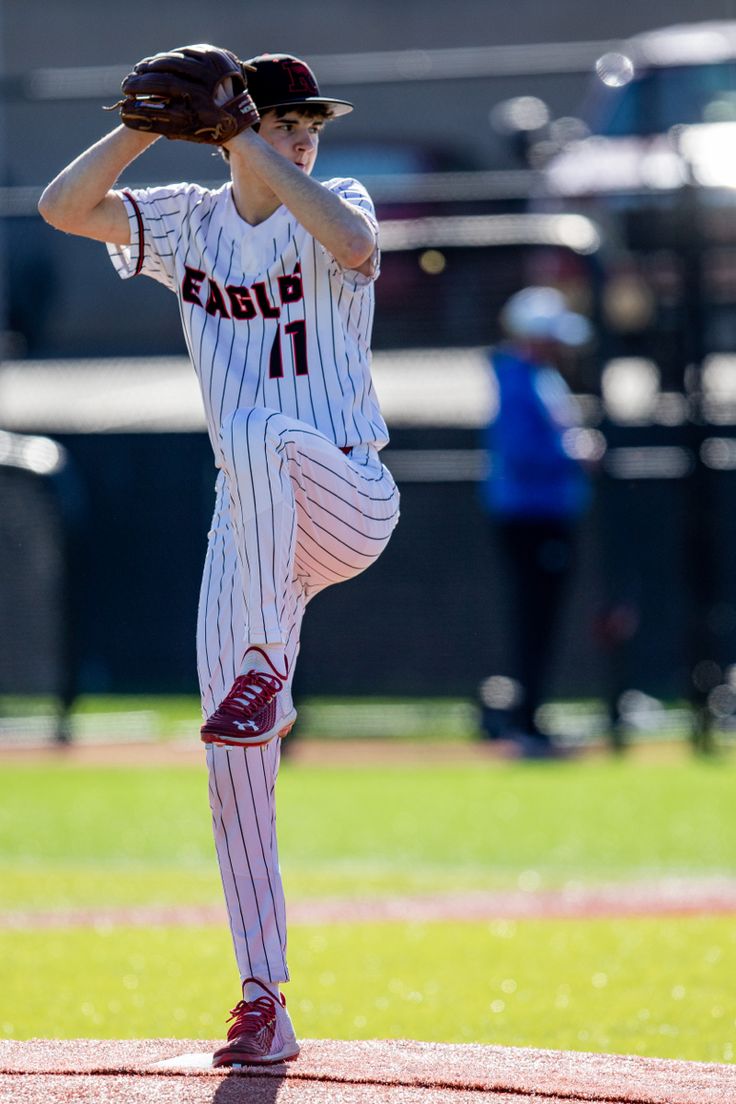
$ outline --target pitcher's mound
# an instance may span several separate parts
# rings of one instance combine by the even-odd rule
[[[490,1046],[437,1044],[396,1040],[352,1042],[305,1040],[298,1060],[269,1067],[250,1067],[228,1073],[210,1068],[210,1055],[217,1042],[182,1040],[110,1041],[0,1041],[0,1100],[23,1104],[64,1104],[82,1101],[109,1104],[305,1104],[535,1104],[583,1101],[601,1104],[732,1104],[736,1099],[736,1066],[632,1057]]]

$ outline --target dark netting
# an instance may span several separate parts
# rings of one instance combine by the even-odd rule
[[[67,582],[66,543],[63,522],[53,477],[0,462],[0,670],[0,734],[5,737],[42,734],[44,729],[59,733],[59,718],[65,714],[69,701],[69,656],[67,644]]]

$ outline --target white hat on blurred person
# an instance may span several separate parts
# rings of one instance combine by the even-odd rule
[[[577,348],[588,344],[593,336],[593,329],[589,320],[584,316],[570,310],[563,294],[556,287],[530,286],[514,294],[506,303],[500,312],[500,323],[512,339],[554,341],[572,348]]]

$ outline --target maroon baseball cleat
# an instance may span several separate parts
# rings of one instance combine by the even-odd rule
[[[259,985],[264,991],[264,995],[251,1001],[241,1000],[230,1013],[231,1024],[228,1030],[227,1042],[213,1053],[212,1063],[213,1067],[270,1064],[296,1058],[300,1051],[283,994],[277,997],[256,979],[245,979]]]
[[[253,646],[247,650],[258,652],[271,668],[272,673],[253,669],[236,679],[231,689],[220,705],[201,727],[201,738],[204,743],[237,747],[256,747],[264,745],[277,736],[284,737],[293,726],[296,716],[289,689],[285,684],[288,673],[288,663],[283,674],[277,671],[262,649]]]

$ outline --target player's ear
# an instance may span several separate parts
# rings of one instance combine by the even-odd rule
[[[250,129],[258,130],[262,121],[266,118],[273,116],[275,118],[281,118],[288,113],[288,108],[283,107],[281,108],[269,108],[262,112],[258,123],[253,125]]]

